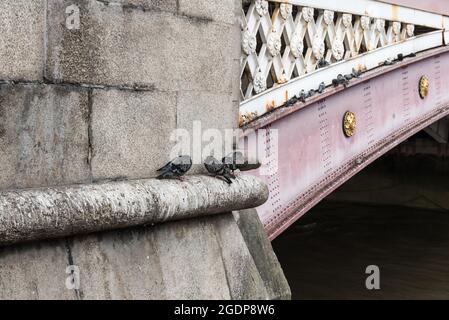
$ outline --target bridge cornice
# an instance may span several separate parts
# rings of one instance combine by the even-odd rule
[[[375,69],[365,72],[359,79],[354,79],[345,86],[347,87],[340,86],[335,88],[331,87],[327,88],[322,94],[312,97],[305,102],[298,102],[288,107],[284,107],[278,108],[262,116],[242,127],[243,131],[243,136],[250,134],[255,130],[262,128],[272,123],[313,104],[321,100],[352,87],[380,76],[408,66],[434,56],[445,53],[449,51],[449,47],[438,47],[440,48],[433,49],[419,53],[414,57],[409,58],[390,66],[381,66]]]
[[[170,221],[204,216],[252,208],[264,203],[268,197],[268,188],[261,180],[252,176],[240,176],[230,185],[219,179],[207,176],[189,176],[183,181],[149,179],[145,180],[110,182],[97,184],[10,191],[0,192],[0,246],[26,241],[67,236],[144,225],[150,225]]]

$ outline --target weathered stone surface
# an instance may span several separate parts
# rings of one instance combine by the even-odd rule
[[[92,144],[93,148],[92,173],[94,180],[100,180],[108,178],[143,178],[156,176],[156,170],[161,167],[170,160],[170,152],[173,145],[170,141],[170,135],[176,127],[176,95],[171,93],[149,92],[138,92],[118,90],[94,90],[92,112]]]
[[[177,127],[180,128],[192,129],[192,125],[194,121],[200,121],[202,130],[204,130],[212,128],[222,130],[227,129],[232,130],[238,128],[238,103],[232,101],[232,97],[226,94],[217,94],[205,92],[183,91],[179,93],[177,103]]]
[[[190,220],[185,220],[161,225],[151,228],[131,230],[76,238],[71,246],[75,264],[80,268],[81,282],[80,295],[85,299],[265,299],[269,298],[266,289],[238,228],[231,214],[224,214],[219,216]]]
[[[237,127],[239,86],[240,30],[235,18],[240,6],[239,0],[190,2],[182,0],[3,0],[0,4],[0,58],[8,62],[0,66],[0,79],[41,80],[43,71],[47,80],[64,83],[60,85],[0,85],[0,190],[87,182],[104,179],[153,177],[156,169],[169,160],[170,136],[174,128],[190,128],[194,120],[201,120],[203,128],[229,129]],[[253,243],[248,249],[248,235],[242,236],[241,230],[250,230],[261,238],[263,234],[260,223],[251,228],[239,228],[231,214],[222,212],[256,206],[266,200],[268,193],[266,186],[250,177],[240,177],[230,186],[214,177],[189,177],[184,182],[149,180],[110,182],[102,184],[0,192],[0,244],[5,245],[28,240],[75,235],[67,240],[44,241],[0,248],[0,299],[22,298],[29,299],[175,299],[263,299],[284,297],[278,288],[281,278],[272,257],[268,253],[255,255]],[[76,292],[66,289],[66,268],[70,263],[80,268],[81,289]],[[80,29],[69,30],[66,25],[66,7],[76,4],[80,9]],[[153,223],[157,226],[85,235],[78,234]],[[80,83],[102,85],[106,88],[89,89],[76,86]],[[47,25],[45,29],[45,6],[48,2]],[[269,265],[263,267],[263,257],[267,257]],[[269,246],[263,245],[261,250],[270,250]]]
[[[138,86],[163,90],[192,90],[231,93],[236,78],[230,65],[239,64],[239,27],[215,23],[207,20],[191,19],[165,12],[129,9],[119,6],[108,6],[98,1],[84,0],[50,0],[49,4],[48,27],[48,42],[46,76],[56,81],[64,81],[103,84],[118,86]],[[73,3],[79,6],[81,14],[80,29],[71,31],[65,27],[65,7]]]
[[[0,85],[0,189],[8,189],[89,182],[89,168],[87,164],[88,148],[88,96],[86,90],[68,86],[30,85]]]
[[[249,176],[241,176],[230,185],[219,179],[207,176],[190,176],[182,182],[177,180],[159,180],[155,179],[127,181],[88,185],[79,185],[68,187],[49,188],[17,191],[0,192],[0,245],[5,245],[25,241],[121,228],[153,223],[217,214],[229,210],[239,210],[249,208],[263,204],[268,199],[268,187],[257,178]]]
[[[0,79],[13,79],[38,80],[42,79],[44,56],[44,32],[45,10],[45,0],[1,0],[0,6]]]
[[[49,241],[5,248],[0,248],[0,300],[7,299],[23,299],[27,300],[50,299],[60,299],[69,300],[77,298],[75,293],[67,289],[66,284],[66,279],[70,275],[66,273],[66,269],[69,263],[64,239],[56,241]]]
[[[255,209],[248,209],[234,212],[234,216],[245,240],[247,246],[258,269],[259,273],[265,284],[268,294],[271,299],[291,299],[291,291],[280,264],[273,250],[271,243],[267,237],[266,233]]]
[[[162,273],[157,244],[154,240],[154,233],[143,229],[136,229],[77,237],[71,240],[71,249],[74,263],[80,269],[80,298],[85,299],[162,299],[166,298],[164,281],[162,277]]]
[[[219,216],[187,221],[159,227],[155,232],[155,238],[157,242],[161,266],[168,266],[161,271],[166,287],[166,296],[170,299],[230,299],[230,289],[227,280],[230,270],[226,270],[221,243],[216,234],[217,224],[224,220],[227,228],[233,229],[233,223],[229,214]],[[187,271],[179,274],[176,265],[190,265]],[[234,233],[235,239],[228,240],[242,243],[238,238],[239,234]],[[243,252],[246,248],[240,247]],[[242,253],[241,258],[246,258]],[[172,243],[178,243],[174,247]]]
[[[28,244],[0,249],[0,298],[5,299],[203,299],[274,299],[279,297],[271,294],[277,289],[266,287],[274,282],[265,282],[260,272],[262,260],[256,265],[253,254],[248,248],[241,231],[247,232],[247,229],[240,229],[231,213],[226,213],[219,215],[171,222],[151,227],[146,227],[74,237],[67,240],[44,242],[37,244]],[[75,266],[79,272],[80,287],[76,291],[67,289],[66,284],[67,277],[66,270],[67,265]],[[260,224],[256,224],[252,229],[257,234],[264,234]],[[274,269],[270,264],[269,268],[275,275],[283,271]],[[250,238],[252,234],[246,234],[245,238]]]
[[[233,24],[238,22],[238,17],[240,16],[242,7],[241,0],[222,0],[218,1],[202,0],[198,0],[194,1],[190,0],[179,0],[179,14],[183,14],[201,19],[212,19],[212,20],[226,23]]]
[[[195,173],[202,173],[206,171],[203,165],[199,165],[209,154],[208,146],[210,146],[212,141],[221,143],[222,150],[214,150],[221,152],[222,156],[233,149],[233,136],[237,133],[233,130],[238,127],[238,103],[232,101],[232,96],[225,94],[216,94],[205,92],[183,91],[185,92],[179,92],[177,102],[177,128],[184,129],[188,131],[191,138],[191,155],[195,164],[190,172]],[[220,159],[219,155],[215,154],[216,157]],[[201,143],[198,143],[199,139],[201,139]]]
[[[242,235],[232,215],[228,215],[227,220],[218,220],[215,226],[219,245],[221,249],[224,267],[227,272],[227,280],[231,299],[241,300],[260,299],[269,299],[270,297],[266,287]]]
[[[169,223],[152,228],[106,234],[100,237],[95,235],[76,239],[73,244],[72,251],[76,264],[81,268],[81,296],[86,299],[193,299],[206,298],[230,299],[229,290],[226,279],[227,274],[224,268],[220,248],[216,238],[214,225],[216,220],[221,218],[203,218],[205,219],[187,220],[173,223]]]
[[[148,10],[159,10],[172,12],[176,12],[177,8],[177,0],[109,0],[103,1],[113,4],[117,3],[125,6],[134,7],[143,9]]]

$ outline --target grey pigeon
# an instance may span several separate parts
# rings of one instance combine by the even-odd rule
[[[300,94],[298,98],[299,101],[305,103],[307,98],[307,96],[304,90],[301,90]]]
[[[343,84],[343,85],[347,83],[348,80],[342,75],[340,73],[337,77],[337,80],[340,85]]]
[[[341,74],[339,74],[336,79],[334,79],[333,78],[332,83],[334,87],[338,87],[340,85],[344,85],[346,87],[348,85],[349,81],[346,77]]]
[[[223,177],[223,178],[228,184],[232,184],[232,180],[230,179],[235,179],[235,177],[228,166],[222,162],[221,162],[212,156],[208,156],[204,161],[204,165],[208,172],[215,177]]]
[[[317,92],[320,94],[324,92],[326,88],[326,86],[324,82],[321,82],[318,88]]]
[[[192,165],[192,160],[190,156],[184,155],[185,156],[180,156],[174,159],[161,168],[156,171],[161,173],[160,174],[157,178],[159,179],[172,178],[179,178],[189,171]]]

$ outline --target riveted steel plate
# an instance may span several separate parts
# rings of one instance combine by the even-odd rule
[[[278,162],[278,171],[269,175],[261,175],[265,165],[254,174],[258,175],[268,184],[270,191],[270,199],[257,210],[271,239],[278,235],[318,202],[355,174],[377,158],[410,136],[448,114],[449,110],[449,90],[445,90],[443,84],[449,84],[449,52],[443,52],[365,81],[313,103],[273,122],[266,127],[258,128],[275,130],[278,137],[278,145],[271,139],[259,139],[261,144],[272,153],[276,147]],[[357,133],[349,139],[342,132],[342,120],[344,115],[350,109],[357,117]],[[426,76],[432,85],[426,99],[420,99],[418,85],[422,76]]]

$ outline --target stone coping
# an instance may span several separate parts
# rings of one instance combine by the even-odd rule
[[[7,245],[27,241],[65,236],[144,225],[161,223],[167,221],[197,217],[257,207],[268,199],[268,188],[262,181],[255,177],[247,175],[241,175],[230,185],[220,179],[208,176],[185,176],[184,181],[148,179],[142,180],[109,182],[94,184],[7,191],[0,192],[0,245]]]

